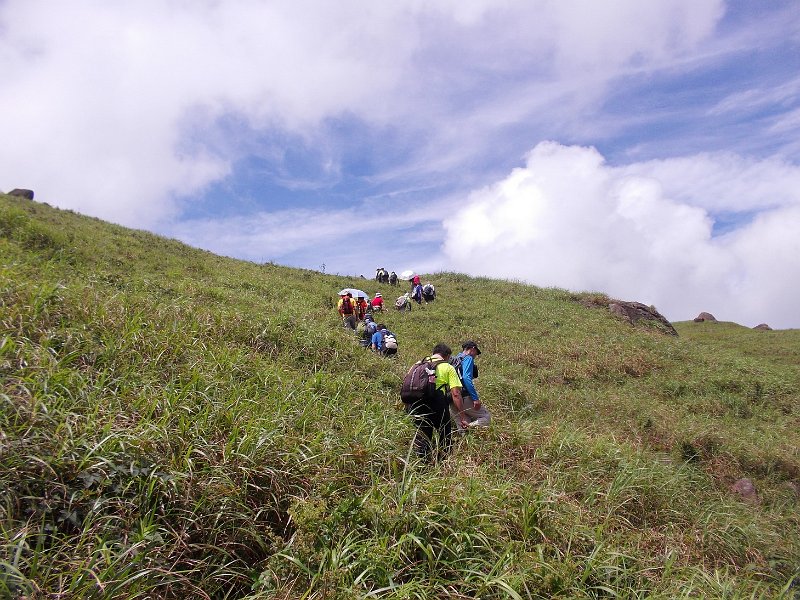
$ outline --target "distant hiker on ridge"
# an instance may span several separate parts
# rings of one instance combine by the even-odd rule
[[[412,299],[419,304],[423,303],[422,302],[423,296],[423,290],[422,285],[418,283],[414,286],[412,294]]]

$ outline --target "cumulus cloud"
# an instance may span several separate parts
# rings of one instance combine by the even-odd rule
[[[444,224],[447,235],[443,248],[447,263],[466,272],[525,280],[537,285],[605,292],[615,297],[655,304],[669,319],[686,321],[705,309],[720,318],[752,326],[765,321],[776,327],[797,326],[795,299],[800,291],[800,242],[796,233],[800,220],[800,194],[796,183],[800,169],[771,160],[752,161],[712,155],[616,167],[608,166],[597,149],[542,142],[528,154],[526,165],[511,172],[505,179],[472,194],[463,208]],[[719,237],[712,235],[714,218],[710,209],[740,209],[755,206],[763,209],[756,218]],[[769,185],[752,187],[752,183],[772,179]]]

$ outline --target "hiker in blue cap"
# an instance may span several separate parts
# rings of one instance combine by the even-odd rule
[[[463,410],[460,414],[453,404],[450,405],[450,412],[452,420],[455,424],[458,432],[462,433],[466,431],[463,425],[464,419],[468,423],[467,428],[488,427],[491,420],[491,414],[482,402],[473,381],[478,377],[478,370],[474,360],[481,352],[476,342],[470,340],[462,343],[462,351],[451,362],[455,367],[463,385],[462,392],[462,400]]]

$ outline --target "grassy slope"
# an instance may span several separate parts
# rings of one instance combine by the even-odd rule
[[[677,324],[680,339],[628,325],[577,300],[601,297],[445,273],[433,276],[440,300],[410,313],[385,315],[402,344],[398,360],[385,360],[364,351],[340,326],[333,305],[335,291],[358,280],[222,258],[178,243],[23,200],[0,196],[0,593],[112,597],[379,597],[573,598],[578,597],[794,597],[789,584],[800,566],[800,527],[796,497],[787,483],[800,481],[800,331],[757,332],[729,324]],[[406,462],[411,430],[396,401],[403,370],[441,339],[454,346],[468,337],[482,345],[480,389],[495,418],[491,431],[461,440],[455,455],[436,469]],[[736,499],[727,488],[742,475],[754,479],[760,498],[755,506]],[[362,281],[366,290],[394,298],[392,288]]]

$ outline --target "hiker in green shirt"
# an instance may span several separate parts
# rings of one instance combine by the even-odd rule
[[[424,360],[435,363],[435,373],[434,394],[406,406],[417,428],[413,442],[414,449],[417,455],[427,460],[433,460],[448,453],[452,445],[452,424],[449,408],[451,400],[460,416],[462,427],[468,427],[468,422],[463,415],[463,407],[461,393],[462,384],[455,369],[448,361],[452,354],[451,348],[442,342],[434,347],[432,355]],[[438,452],[434,455],[435,442],[434,431],[438,432]]]

